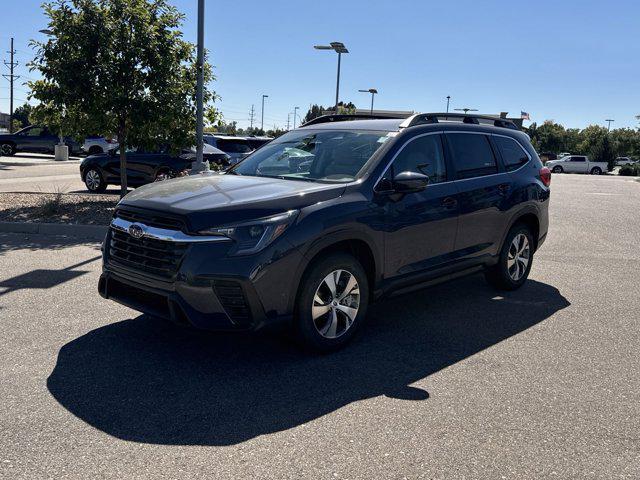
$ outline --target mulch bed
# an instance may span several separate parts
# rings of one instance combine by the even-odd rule
[[[0,193],[0,221],[11,222],[30,222],[98,225],[109,225],[114,208],[119,199],[119,195],[95,194],[82,194],[70,193],[66,194],[44,193]]]

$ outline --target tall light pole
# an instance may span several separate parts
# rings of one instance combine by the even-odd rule
[[[264,106],[265,98],[268,98],[268,95],[263,94],[262,97],[261,117],[261,129],[264,133]]]
[[[296,124],[297,110],[299,110],[300,107],[296,106],[295,108],[294,106],[293,119],[293,129],[297,128],[296,127]]]
[[[605,119],[605,120],[608,124],[607,130],[610,131],[610,127],[611,123],[615,121],[614,119]]]
[[[198,0],[198,21],[197,44],[197,83],[196,106],[196,160],[193,164],[192,169],[192,173],[196,173],[209,170],[209,164],[204,162],[203,153],[203,146],[204,142],[203,137],[204,115],[203,97],[204,83],[204,8],[205,0]]]
[[[373,88],[369,88],[371,89],[360,89],[357,91],[365,93],[370,93],[371,95],[371,101],[370,114],[373,115],[374,100],[374,96],[378,93],[377,89]]]
[[[341,65],[341,55],[344,53],[350,53],[342,42],[332,42],[328,45],[315,45],[314,48],[318,50],[334,50],[338,55],[337,78],[336,88],[335,109],[335,113],[337,113],[339,98],[340,71]]]
[[[446,113],[448,113],[449,111],[450,97],[451,99],[450,95],[447,95],[446,100],[447,98]]]
[[[469,112],[479,111],[477,109],[471,108],[456,108],[455,111],[463,111],[465,115],[466,114]]]

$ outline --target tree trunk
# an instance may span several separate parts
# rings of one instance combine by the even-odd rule
[[[121,185],[120,198],[123,198],[127,193],[128,188],[127,181],[127,165],[126,150],[127,146],[126,129],[124,122],[121,122],[118,134],[119,149],[120,165],[120,181]]]

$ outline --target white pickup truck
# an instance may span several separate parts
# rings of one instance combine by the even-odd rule
[[[556,160],[548,161],[545,165],[554,173],[587,173],[597,175],[599,175],[608,171],[608,167],[607,162],[591,162],[587,156],[577,155],[568,155]]]

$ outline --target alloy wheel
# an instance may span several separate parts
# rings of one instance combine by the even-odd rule
[[[529,264],[531,253],[528,237],[523,233],[519,233],[514,238],[509,248],[507,260],[507,267],[510,278],[515,282],[519,281],[524,275]]]
[[[349,330],[356,318],[360,303],[360,294],[358,282],[353,274],[346,270],[334,270],[325,277],[317,288],[313,299],[312,312],[312,318],[316,329],[321,336],[331,339],[339,337]]]
[[[9,156],[13,154],[13,147],[9,144],[4,144],[0,146],[0,153],[5,156]]]
[[[101,181],[99,173],[94,169],[88,171],[85,177],[85,183],[90,191],[95,191],[100,187]]]

